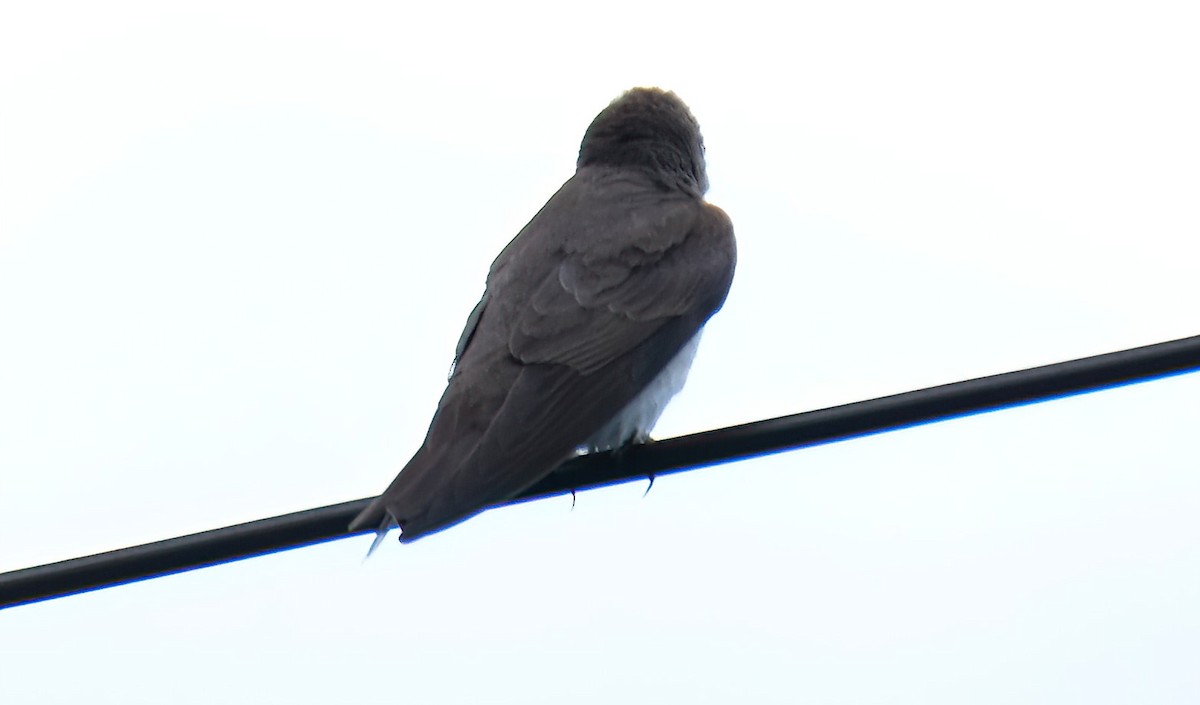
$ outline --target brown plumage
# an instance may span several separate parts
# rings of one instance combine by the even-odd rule
[[[723,303],[733,278],[736,254],[731,222],[721,210],[702,201],[707,185],[703,144],[695,118],[673,93],[639,87],[624,94],[598,115],[584,135],[576,172],[502,251],[491,267],[484,296],[469,317],[459,344],[454,369],[422,446],[388,488],[351,523],[351,530],[400,526],[402,543],[454,524],[533,485],[582,447],[602,448],[645,439],[664,405],[682,384],[700,328]]]

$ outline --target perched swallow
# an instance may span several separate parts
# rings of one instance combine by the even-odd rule
[[[723,305],[734,275],[736,253],[732,222],[722,210],[702,200],[708,186],[702,137],[690,109],[673,93],[653,88],[635,88],[615,100],[596,117],[584,134],[575,173],[501,252],[490,268],[484,295],[467,318],[449,380],[422,446],[383,494],[353,519],[351,531],[378,527],[376,546],[390,528],[399,526],[403,543],[451,526],[533,485],[578,452],[607,449],[645,440],[670,398],[683,387],[704,324]]]

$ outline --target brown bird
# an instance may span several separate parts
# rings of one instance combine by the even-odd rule
[[[612,448],[645,440],[670,398],[683,386],[704,324],[723,305],[734,275],[736,252],[731,221],[722,210],[702,200],[708,186],[703,143],[696,120],[676,94],[653,88],[635,88],[615,100],[597,116],[584,134],[575,173],[503,250],[491,266],[483,297],[467,318],[449,380],[422,446],[383,494],[353,519],[351,531],[379,527],[374,549],[391,527],[400,526],[404,543],[452,525],[531,486],[577,452]]]

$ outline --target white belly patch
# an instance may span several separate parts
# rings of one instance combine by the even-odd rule
[[[619,447],[631,441],[644,442],[669,402],[683,387],[697,350],[702,329],[687,342],[645,389],[605,425],[588,439],[581,449],[586,452],[605,450]]]

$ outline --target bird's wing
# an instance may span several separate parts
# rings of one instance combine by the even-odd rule
[[[633,198],[617,198],[585,210],[584,221],[570,224],[570,236],[560,240],[544,259],[556,265],[540,273],[540,281],[529,282],[524,301],[511,320],[510,347],[513,356],[527,364],[561,364],[585,375],[595,373],[653,336],[668,320],[677,317],[695,319],[698,328],[722,304],[731,282],[736,258],[731,221],[720,209],[691,198],[643,192],[642,204]]]
[[[471,311],[465,324],[464,329],[456,346],[455,355],[452,362],[448,378],[452,378],[463,355],[475,333],[480,319],[488,301],[488,295],[486,291],[481,299]]]
[[[624,211],[598,212],[598,225],[609,224],[603,234],[586,232],[588,226],[576,223],[574,233],[593,236],[592,246],[584,248],[578,237],[558,238],[554,250],[535,259],[555,263],[532,281],[518,265],[510,283],[523,290],[519,297],[505,291],[504,280],[489,286],[490,303],[481,317],[478,336],[495,341],[493,334],[507,335],[508,359],[520,369],[476,447],[460,466],[445,475],[433,504],[445,502],[444,511],[432,511],[428,517],[475,511],[490,503],[514,495],[546,475],[624,407],[644,388],[723,303],[732,279],[736,257],[731,222],[720,209],[691,199],[663,204],[657,217],[622,217]],[[406,527],[405,541],[418,536],[419,522]],[[472,363],[470,345],[463,358],[464,367]]]
[[[559,191],[498,257],[489,276],[487,294],[470,316],[459,346],[457,365],[431,425],[425,443],[384,494],[355,520],[355,527],[374,526],[386,512],[402,526],[404,542],[459,522],[493,503],[513,496],[550,472],[639,393],[722,304],[731,283],[735,261],[732,225],[723,212],[696,199],[635,183],[604,184],[578,174]]]

